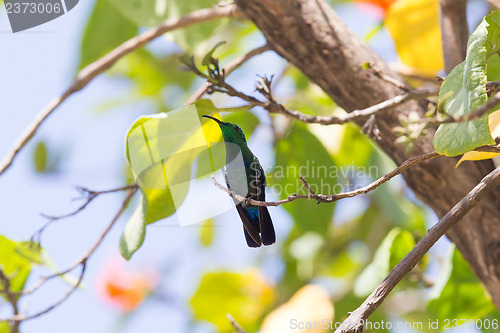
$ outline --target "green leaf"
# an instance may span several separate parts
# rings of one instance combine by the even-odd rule
[[[211,48],[214,42],[209,38],[216,35],[216,30],[229,20],[220,19],[212,21],[203,22],[187,27],[173,31],[172,33],[167,35],[167,37],[171,38],[188,53],[193,54],[203,54]],[[218,4],[219,0],[192,0],[188,1],[182,0],[174,0],[169,1],[168,16],[171,18],[178,18],[200,9],[209,8]]]
[[[202,278],[200,285],[190,302],[194,311],[194,316],[198,319],[210,322],[217,326],[218,330],[223,333],[233,332],[233,327],[226,317],[229,312],[238,322],[243,327],[249,332],[253,332],[257,330],[259,326],[259,320],[268,308],[274,299],[274,292],[271,286],[266,282],[258,271],[254,270],[240,274],[222,271],[205,274]]]
[[[33,265],[42,264],[42,260],[40,255],[41,249],[38,244],[29,242],[16,242],[9,239],[4,236],[0,236],[0,268],[9,279],[10,281],[10,291],[19,292],[23,290],[31,269]]]
[[[205,247],[209,247],[212,245],[214,237],[214,224],[212,219],[209,219],[204,222],[201,226],[200,233],[200,243]]]
[[[78,68],[82,68],[98,59],[125,41],[135,36],[138,31],[138,27],[119,13],[107,0],[97,0],[94,10],[85,30],[82,42],[80,63]]]
[[[113,74],[124,75],[132,80],[138,89],[138,93],[142,96],[151,96],[160,94],[165,87],[172,84],[181,87],[184,91],[189,89],[195,77],[191,73],[179,71],[178,68],[179,59],[178,54],[174,54],[163,57],[154,55],[147,50],[143,49],[139,49],[127,56],[114,67],[112,71]]]
[[[394,227],[384,239],[376,251],[372,261],[363,271],[356,280],[354,288],[354,293],[358,296],[364,296],[369,295],[396,265],[414,246],[415,242],[412,235],[409,231]]]
[[[469,38],[466,60],[454,68],[446,78],[441,87],[439,98],[445,112],[453,116],[461,116],[472,112],[487,102],[486,86],[487,80],[486,62],[488,57],[499,52],[500,42],[500,12],[495,12],[486,16]],[[480,146],[495,143],[490,133],[488,125],[488,115],[484,115],[480,119],[458,123],[442,124],[438,129],[433,140],[433,144],[436,151],[447,156],[456,156],[472,150]]]
[[[121,255],[127,260],[129,260],[136,250],[140,248],[144,241],[145,237],[146,227],[143,208],[143,205],[139,205],[136,209],[131,217],[127,223],[122,234],[119,247]]]
[[[469,264],[465,261],[459,251],[453,245],[446,260],[440,276],[433,288],[428,305],[428,311],[434,313],[438,318],[455,319],[479,319],[492,312],[496,312],[495,308],[489,296],[481,283],[471,269]]]
[[[47,167],[47,149],[46,145],[43,141],[39,141],[36,145],[33,158],[36,172],[42,173],[46,171]]]
[[[211,60],[213,57],[214,52],[218,49],[216,48],[218,48],[226,43],[225,41],[220,41],[208,52],[206,54],[203,58],[202,61],[202,65],[204,66],[208,66],[211,64]]]
[[[359,126],[352,124],[348,124],[344,126],[344,132],[341,144],[337,154],[334,155],[335,161],[342,166],[352,167],[353,165],[360,166],[363,168],[368,167],[368,171],[370,171],[369,166],[372,165],[370,158],[375,152],[375,148],[373,142],[360,132]],[[369,175],[375,177],[383,176],[382,175]]]
[[[167,19],[179,18],[199,9],[208,8],[217,4],[218,0],[189,0],[191,1],[180,0],[108,0],[111,4],[127,18],[139,26],[145,26],[150,27],[158,25]],[[193,53],[203,50],[208,50],[209,45],[213,41],[208,41],[209,37],[213,35],[215,30],[220,26],[222,20],[215,20],[217,21],[203,22],[171,32],[167,36],[182,47],[186,52]]]
[[[321,142],[301,124],[295,124],[291,129],[287,137],[279,141],[276,150],[276,166],[272,173],[268,175],[268,183],[272,192],[277,193],[282,200],[293,193],[309,195],[299,178],[301,174],[316,193],[331,194],[339,190],[336,181],[337,177],[336,173],[330,174],[335,166],[333,160]],[[293,217],[295,222],[301,229],[313,231],[323,234],[327,231],[332,222],[332,216],[334,209],[334,204],[325,204],[317,205],[314,200],[297,200],[283,206]]]
[[[165,0],[107,0],[126,17],[133,22],[140,26],[146,26],[148,27],[157,25],[168,18],[168,6],[171,1]]]

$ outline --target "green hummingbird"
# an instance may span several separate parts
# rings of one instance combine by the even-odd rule
[[[234,193],[246,198],[261,201],[265,201],[265,196],[266,178],[262,167],[257,157],[252,153],[247,144],[245,136],[242,130],[238,125],[222,121],[216,118],[206,115],[201,116],[217,122],[221,130],[226,149],[226,154],[225,177],[227,187]],[[248,202],[236,200],[233,196],[233,199],[238,213],[243,223],[245,239],[249,247],[259,247],[263,244],[268,245],[275,243],[276,239],[274,227],[269,213],[267,207],[250,205]]]

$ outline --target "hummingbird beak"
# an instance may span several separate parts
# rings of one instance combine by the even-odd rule
[[[216,118],[211,116],[206,115],[202,115],[202,117],[208,118],[213,120],[217,122],[220,126],[221,124],[222,126],[223,122]]]

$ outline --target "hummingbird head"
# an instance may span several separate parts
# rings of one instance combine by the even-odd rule
[[[232,123],[224,122],[214,117],[206,115],[202,115],[202,117],[208,118],[213,120],[217,122],[222,132],[224,141],[227,142],[231,142],[237,144],[246,144],[246,140],[245,136],[241,127],[237,125]]]

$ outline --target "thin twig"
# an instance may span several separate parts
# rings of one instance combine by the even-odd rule
[[[142,47],[156,38],[170,31],[206,21],[213,20],[233,15],[237,9],[233,4],[228,6],[217,6],[195,11],[181,18],[169,19],[160,25],[136,36],[123,43],[119,46],[104,56],[87,66],[78,73],[75,79],[67,90],[59,96],[52,100],[35,118],[24,131],[14,144],[4,159],[0,164],[0,176],[11,166],[13,161],[22,148],[29,142],[43,122],[50,116],[55,109],[71,95],[85,87],[89,82],[97,76],[113,66],[117,61],[133,51]]]
[[[390,110],[411,100],[423,99],[432,96],[436,96],[440,90],[433,88],[429,89],[422,89],[409,91],[364,109],[352,111],[345,115],[336,117],[316,116],[307,115],[297,111],[289,110],[279,104],[280,112],[290,117],[305,123],[316,123],[324,125],[343,124],[362,118],[367,118],[378,113]]]
[[[482,152],[499,153],[500,153],[500,146],[488,145],[484,145],[486,146],[477,147],[479,148],[474,149],[474,151]]]
[[[87,252],[84,256],[68,268],[65,270],[49,276],[42,278],[34,290],[35,290],[44,283],[52,278],[67,274],[79,266],[81,266],[81,271],[78,280],[65,295],[52,305],[45,309],[32,315],[22,315],[18,314],[11,317],[11,318],[0,320],[1,321],[19,321],[19,322],[36,318],[49,312],[64,302],[80,285],[83,279],[87,263],[89,259],[100,245],[113,226],[125,210],[133,196],[137,190],[137,187],[128,189],[128,193],[120,208],[108,226],[101,235],[97,241]]]
[[[267,44],[252,50],[231,62],[224,67],[226,76],[228,75],[243,64],[255,56],[263,53],[271,49]],[[209,82],[205,82],[185,103],[184,105],[188,105],[194,103],[204,95],[209,89],[211,84]]]
[[[415,246],[394,268],[389,274],[360,306],[354,311],[348,317],[334,333],[357,333],[362,332],[364,322],[380,305],[392,290],[402,279],[421,259],[436,242],[440,238],[454,225],[458,222],[488,193],[496,188],[500,183],[500,167],[497,167],[485,177],[462,199],[442,218],[433,226]]]
[[[368,185],[356,190],[331,195],[317,194],[312,191],[306,181],[301,176],[301,180],[310,194],[306,195],[299,195],[295,194],[289,196],[285,199],[277,201],[271,202],[260,201],[249,199],[237,194],[226,188],[216,181],[214,176],[211,177],[214,185],[239,201],[245,201],[252,205],[261,206],[277,206],[294,201],[298,199],[313,199],[323,203],[329,203],[337,201],[341,199],[353,197],[359,195],[365,194],[375,189],[381,185],[415,165],[442,155],[435,152],[432,152],[410,158],[402,163],[399,167]]]
[[[225,82],[221,82],[217,84],[221,88],[213,87],[209,88],[214,91],[224,93],[230,96],[237,97],[255,106],[259,106],[271,113],[280,113],[305,123],[315,123],[324,125],[343,124],[362,118],[367,118],[375,114],[392,109],[411,100],[416,100],[438,95],[440,89],[434,88],[414,90],[406,92],[384,101],[364,109],[356,110],[342,116],[318,116],[308,115],[294,110],[290,110],[281,104],[273,100],[271,96],[266,96],[269,101],[262,101],[237,90],[233,87]]]
[[[471,121],[480,118],[485,115],[499,103],[500,103],[500,92],[497,92],[484,104],[482,106],[471,112],[457,117],[449,115],[445,119],[435,121],[438,123],[456,123],[460,122]]]
[[[230,322],[233,327],[236,331],[235,333],[247,333],[235,320],[230,313],[226,315],[227,318]]]
[[[257,89],[266,99],[266,101],[259,100],[255,97],[244,93],[236,89],[225,81],[225,76],[218,73],[225,73],[217,68],[214,72],[209,70],[209,76],[203,76],[209,78],[208,84],[208,92],[218,92],[226,94],[233,97],[237,97],[247,102],[253,106],[258,106],[265,109],[270,113],[280,113],[304,123],[312,123],[324,125],[343,124],[354,121],[361,118],[368,118],[382,112],[390,110],[411,100],[416,100],[438,95],[440,88],[429,88],[406,91],[401,94],[364,109],[354,110],[343,116],[316,116],[305,114],[299,111],[290,110],[280,103],[275,100],[271,92],[271,84],[272,79],[262,78],[259,82]],[[443,119],[435,118],[429,118],[422,120],[426,123],[433,123],[437,124],[462,122],[475,120],[485,115],[500,102],[500,92],[496,92],[484,105],[469,113],[459,116],[446,115]],[[491,93],[500,89],[500,82],[489,82],[487,85],[487,91]],[[391,84],[398,84],[397,81]]]
[[[40,242],[41,236],[45,229],[49,226],[55,221],[71,217],[79,213],[85,209],[92,201],[100,195],[105,194],[114,193],[120,191],[127,191],[133,189],[137,189],[138,185],[134,183],[134,184],[108,190],[98,191],[90,190],[84,187],[77,187],[77,190],[82,193],[84,197],[82,199],[86,200],[82,205],[72,212],[63,215],[57,216],[53,216],[42,214],[41,215],[49,220],[40,229],[35,232],[31,238],[32,242],[36,240],[39,244]]]

